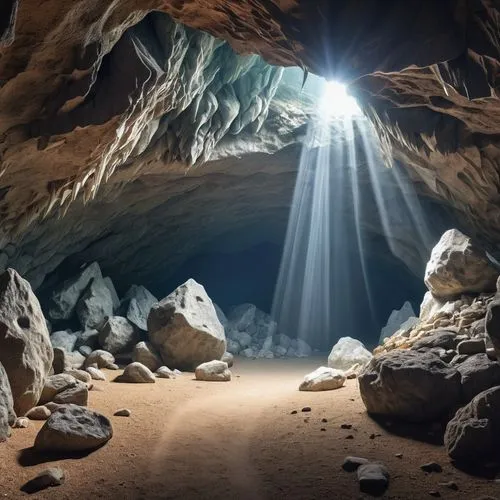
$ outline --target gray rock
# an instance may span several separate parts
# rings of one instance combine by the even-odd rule
[[[86,357],[88,357],[93,351],[92,347],[85,345],[83,345],[78,348],[78,352],[82,355]]]
[[[81,381],[87,384],[91,383],[92,378],[91,377],[89,373],[83,370],[79,369],[74,369],[67,372],[65,372],[69,375],[70,375],[76,379]]]
[[[231,339],[228,339],[227,342],[227,352],[232,353],[230,354],[236,355],[240,353],[241,347],[239,343],[235,340]]]
[[[103,350],[96,350],[91,353],[86,359],[84,365],[86,367],[96,364],[98,368],[107,368],[115,363],[115,358],[110,352]]]
[[[231,381],[231,373],[226,362],[218,360],[213,360],[208,362],[203,363],[198,366],[195,371],[195,376],[196,380],[205,381]]]
[[[434,472],[441,473],[443,469],[442,469],[441,465],[436,462],[427,462],[429,463],[422,464],[419,468],[425,472],[431,473]]]
[[[60,404],[74,404],[82,406],[87,406],[88,402],[88,387],[86,383],[80,381],[75,379],[75,385],[68,387],[61,391],[53,398],[53,402]]]
[[[228,320],[225,314],[219,306],[214,302],[213,303],[214,307],[217,315],[217,317],[222,325],[225,327],[227,325],[228,321]]]
[[[41,452],[74,452],[90,450],[97,448],[101,446],[111,439],[113,433],[111,422],[104,416],[96,412],[91,411],[81,406],[71,404],[67,405],[62,405],[57,409],[52,414],[40,430],[36,437],[34,445],[35,450]]]
[[[41,395],[38,403],[42,405],[50,401],[53,401],[53,399],[59,392],[63,391],[68,388],[75,386],[77,382],[76,378],[71,375],[67,373],[62,373],[53,375],[47,378]]]
[[[16,416],[13,405],[13,400],[10,386],[7,374],[2,364],[0,362],[0,442],[5,441],[10,435],[10,426],[14,425],[16,420]]]
[[[53,332],[50,336],[50,341],[53,348],[61,348],[67,352],[71,352],[74,350],[77,339],[77,335],[70,330],[64,330]]]
[[[32,420],[46,420],[50,417],[51,413],[51,411],[45,406],[35,406],[28,411],[25,416],[29,419]]]
[[[128,417],[131,415],[131,411],[130,410],[126,408],[124,408],[117,410],[114,414],[114,416],[119,416]]]
[[[369,460],[364,458],[352,456],[347,456],[344,460],[342,467],[346,472],[353,472],[355,471],[362,465],[369,463]]]
[[[440,418],[446,414],[459,403],[461,394],[461,377],[456,369],[446,364],[433,354],[416,352],[411,350],[396,350],[373,358],[358,376],[361,397],[369,413],[387,416],[415,422],[427,421]],[[422,404],[423,400],[433,404]]]
[[[117,354],[131,351],[133,347],[137,342],[139,336],[133,325],[127,320],[129,319],[119,316],[112,316],[107,319],[99,332],[99,342],[103,349],[113,354]]]
[[[0,314],[2,325],[2,334],[0,338],[0,362],[4,367],[9,380],[16,414],[23,415],[36,404],[41,394],[45,380],[51,370],[53,358],[53,352],[45,320],[38,301],[27,281],[22,278],[13,269],[9,269],[0,276]]]
[[[58,486],[64,484],[65,480],[65,474],[62,468],[56,467],[52,467],[54,468],[49,468],[42,471],[34,478],[29,481],[22,486],[21,490],[29,494],[35,493],[42,490],[52,487]]]
[[[312,352],[311,348],[305,341],[301,339],[297,339],[297,347],[296,349],[298,358],[299,357],[307,357],[311,356]]]
[[[376,496],[380,496],[387,490],[389,483],[389,473],[387,469],[383,464],[370,462],[359,466],[357,470],[357,474],[361,492]]]
[[[412,350],[416,350],[436,348],[441,348],[445,350],[455,349],[458,343],[457,336],[455,332],[444,330],[438,330],[433,333],[419,340],[412,345]]]
[[[141,363],[147,367],[152,371],[156,371],[162,365],[162,361],[159,355],[154,348],[151,343],[142,341],[137,343],[134,349],[132,356],[132,361]]]
[[[248,358],[254,358],[256,357],[256,353],[253,348],[248,348],[243,350],[239,353],[241,357]]]
[[[486,345],[484,339],[472,339],[468,340],[464,340],[460,342],[457,346],[457,350],[458,354],[475,355],[473,354],[484,353],[486,352]]]
[[[274,343],[279,346],[285,349],[285,353],[291,345],[291,343],[292,339],[286,335],[281,333],[277,335],[276,335],[274,339]]]
[[[234,357],[231,353],[227,352],[225,352],[222,357],[221,360],[221,361],[226,362],[229,368],[233,366],[234,362]]]
[[[372,359],[372,355],[359,340],[348,337],[341,337],[333,347],[328,358],[328,366],[331,368],[335,368],[341,370],[346,370],[356,363],[363,365]]]
[[[498,292],[495,297],[490,303],[487,308],[487,311],[485,319],[485,326],[486,332],[488,336],[491,341],[496,352],[498,358],[500,358],[500,295]]]
[[[74,312],[77,303],[81,295],[93,278],[103,278],[98,264],[95,262],[88,266],[78,275],[68,280],[54,292],[51,298],[51,306],[49,312],[49,317],[53,320],[66,320],[70,319]]]
[[[466,355],[457,355],[459,354],[455,355],[449,363],[449,364],[454,366],[463,363],[469,357]]]
[[[424,281],[430,291],[438,298],[447,298],[469,293],[481,293],[495,290],[496,281],[499,273],[492,265],[485,252],[468,237],[456,229],[452,229],[445,232],[431,252],[431,256],[426,268]]]
[[[158,299],[153,295],[143,286],[132,285],[124,298],[129,301],[126,316],[129,321],[142,331],[147,331],[147,319],[150,311],[153,305],[158,302]]]
[[[117,293],[113,283],[110,277],[104,277],[103,280],[110,293],[112,299],[113,309],[113,313],[117,311],[119,309],[120,305],[120,300]]]
[[[86,357],[78,351],[74,351],[70,353],[65,353],[64,359],[65,365],[65,371],[73,369],[80,369],[84,364]]]
[[[274,355],[274,357],[282,358],[286,356],[288,349],[280,345],[275,345],[272,351]]]
[[[123,374],[115,379],[120,382],[137,383],[155,383],[156,379],[154,375],[151,370],[142,364],[137,362],[133,362],[125,367]]]
[[[216,359],[220,359],[226,350],[226,344],[224,328],[218,319],[213,305],[203,286],[190,279],[161,301],[153,306],[148,317],[148,330],[151,343],[157,348],[164,363],[169,366],[187,370],[192,369],[204,362]]]
[[[76,312],[81,325],[84,330],[93,329],[99,329],[107,318],[113,316],[113,299],[110,291],[103,278],[94,278],[84,292],[78,302],[76,308]]]
[[[55,374],[59,374],[64,372],[67,368],[66,364],[66,352],[62,349],[58,348],[54,348],[53,353],[53,363],[52,367]]]
[[[81,347],[89,347],[93,350],[98,349],[99,345],[99,334],[98,330],[94,329],[89,329],[82,332],[77,332],[77,340],[75,346],[76,349],[79,349]]]
[[[155,372],[155,376],[158,378],[174,379],[176,378],[176,374],[166,366],[160,366]]]
[[[300,384],[299,389],[301,391],[323,391],[339,389],[344,385],[346,378],[343,371],[323,366],[305,376],[304,381]]]
[[[476,395],[485,390],[500,384],[500,364],[496,361],[491,361],[485,353],[481,353],[469,357],[456,367],[461,376],[463,400],[465,402],[471,401]]]
[[[106,381],[106,375],[99,369],[93,366],[90,366],[86,368],[87,373],[89,374],[92,380],[95,380]]]
[[[227,317],[228,321],[233,328],[238,331],[246,331],[250,325],[254,322],[256,311],[257,309],[255,305],[246,303],[234,307],[231,309]]]
[[[244,349],[252,345],[253,340],[252,336],[248,333],[247,332],[233,331],[232,336],[232,340],[236,341],[242,349]]]
[[[444,437],[445,446],[451,458],[459,462],[469,462],[477,465],[484,464],[493,459],[498,459],[500,447],[500,387],[494,387],[479,394],[465,406],[457,411],[454,417],[448,422]]]

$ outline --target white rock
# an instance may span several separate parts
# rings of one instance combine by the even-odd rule
[[[301,339],[297,339],[297,345],[296,349],[298,358],[299,357],[308,357],[312,354],[312,350],[310,346],[303,340]]]
[[[231,381],[231,373],[226,362],[218,360],[213,360],[208,362],[203,363],[198,366],[195,371],[195,376],[197,380],[204,381]]]
[[[120,382],[137,383],[155,383],[156,379],[153,373],[147,367],[142,364],[137,362],[133,362],[125,367],[123,374],[118,378]]]
[[[96,364],[98,368],[107,368],[115,363],[115,359],[113,355],[109,352],[104,350],[96,350],[91,353],[85,360],[84,366],[87,367]]]
[[[348,337],[342,337],[333,347],[328,358],[328,367],[344,370],[349,369],[353,364],[358,363],[364,366],[373,357],[372,355],[359,340]]]
[[[327,367],[322,366],[304,377],[304,381],[299,385],[299,390],[304,391],[325,391],[338,389],[344,385],[346,378],[343,371]]]
[[[99,369],[92,366],[90,366],[86,368],[86,370],[92,379],[93,380],[107,381],[106,380],[106,375]]]

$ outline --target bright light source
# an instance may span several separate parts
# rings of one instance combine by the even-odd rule
[[[361,115],[362,113],[354,97],[351,96],[347,93],[346,86],[338,82],[332,81],[326,81],[322,95],[320,112],[328,117],[341,117]]]

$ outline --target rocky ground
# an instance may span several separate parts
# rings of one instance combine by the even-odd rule
[[[339,390],[313,393],[297,391],[297,387],[304,374],[325,363],[325,359],[249,360],[236,358],[231,384],[196,382],[191,374],[184,374],[172,380],[159,380],[154,384],[118,384],[111,381],[118,372],[105,370],[110,382],[96,382],[96,388],[90,392],[89,407],[104,414],[112,421],[115,436],[103,447],[81,458],[53,459],[46,457],[40,460],[29,451],[41,422],[31,421],[27,429],[13,429],[13,436],[1,447],[0,476],[2,480],[2,494],[9,499],[25,496],[18,488],[46,467],[62,467],[66,475],[65,484],[35,494],[31,498],[122,498],[235,498],[242,499],[267,498],[317,499],[322,498],[353,499],[369,497],[360,495],[356,474],[343,471],[341,467],[346,455],[352,455],[384,461],[391,475],[389,489],[383,498],[398,499],[428,499],[437,490],[443,498],[471,500],[486,495],[494,497],[499,488],[495,481],[472,477],[452,467],[444,447],[401,436],[393,429],[389,432],[367,416],[355,379],[347,381],[345,387]],[[419,466],[431,461],[439,463],[444,470],[440,473],[425,473]],[[130,418],[112,415],[123,406],[131,410]],[[422,437],[431,441],[436,438],[428,425]],[[458,492],[442,485],[451,481],[457,484]],[[300,411],[307,406],[311,408],[310,412]]]

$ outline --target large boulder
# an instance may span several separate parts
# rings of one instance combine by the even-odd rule
[[[78,301],[76,308],[77,315],[81,325],[84,330],[95,329],[101,327],[106,318],[113,316],[113,297],[104,279],[100,278],[93,278],[89,285]]]
[[[489,388],[500,385],[500,364],[496,361],[490,360],[486,353],[481,353],[470,356],[461,363],[457,365],[456,369],[460,373],[463,389],[462,393],[464,402],[469,402],[478,394]]]
[[[78,452],[96,449],[104,444],[112,437],[113,433],[112,427],[110,421],[104,416],[80,406],[72,404],[68,404],[59,406],[48,419],[38,433],[35,440],[34,447],[36,451],[45,452]]]
[[[104,283],[108,289],[110,293],[112,299],[113,307],[113,312],[115,312],[119,309],[120,305],[120,300],[117,293],[113,283],[110,277],[104,277],[103,280]]]
[[[103,349],[113,354],[117,354],[131,351],[133,347],[137,342],[139,337],[137,331],[127,318],[119,316],[112,316],[106,320],[99,332],[99,342]]]
[[[49,312],[49,317],[53,320],[65,320],[70,319],[74,312],[77,303],[82,293],[87,287],[92,279],[99,279],[103,277],[98,263],[94,262],[82,270],[80,274],[66,281],[52,294]]]
[[[153,295],[143,286],[132,285],[125,296],[125,300],[128,300],[128,306],[126,314],[127,319],[138,328],[143,331],[147,331],[147,319],[152,306],[159,300]]]
[[[453,418],[448,422],[444,437],[444,443],[451,458],[459,462],[469,462],[476,465],[500,458],[500,387],[493,387],[475,396],[470,403],[458,410]]]
[[[162,361],[159,355],[155,350],[153,346],[148,342],[140,341],[142,342],[137,343],[134,349],[132,356],[132,361],[141,363],[152,371],[156,371],[162,365]]]
[[[3,365],[8,376],[14,402],[15,412],[19,415],[23,415],[36,404],[42,392],[45,380],[51,370],[53,358],[53,352],[44,316],[37,298],[33,293],[28,282],[19,276],[15,270],[9,268],[0,277],[0,361]]]
[[[71,352],[74,350],[78,337],[78,335],[70,330],[63,330],[54,332],[50,336],[50,341],[53,348],[58,348],[62,349],[67,352]]]
[[[397,350],[373,358],[360,374],[358,378],[361,396],[368,412],[372,414],[387,416],[414,422],[428,421],[442,417],[459,404],[461,397],[461,378],[456,369],[447,365],[431,352],[422,353],[410,350]]]
[[[323,391],[339,389],[344,385],[346,378],[343,371],[323,366],[310,373],[304,377],[304,381],[300,384],[299,389],[301,391]]]
[[[216,359],[220,359],[226,350],[226,342],[224,329],[219,320],[212,302],[202,285],[190,279],[161,301],[153,306],[148,317],[148,331],[151,342],[158,350],[162,359],[167,366],[184,370],[193,370],[202,363]]]
[[[384,339],[393,335],[397,331],[401,328],[401,325],[411,318],[416,318],[412,321],[416,322],[417,319],[410,302],[406,301],[403,305],[399,310],[393,310],[390,315],[385,326],[381,330],[380,338],[378,343],[382,343]],[[410,322],[407,326],[411,326]]]
[[[456,229],[450,229],[444,233],[437,244],[433,249],[425,271],[425,283],[434,296],[443,298],[452,297],[462,294],[488,292],[494,290],[496,281],[499,273],[492,265],[485,252],[468,237]]]
[[[16,420],[16,415],[14,410],[12,394],[7,374],[2,364],[0,362],[0,442],[5,441],[10,435],[10,427],[13,426]]]
[[[328,366],[335,369],[346,370],[358,362],[362,366],[372,359],[373,356],[359,340],[349,337],[341,337],[333,347],[328,358]]]

